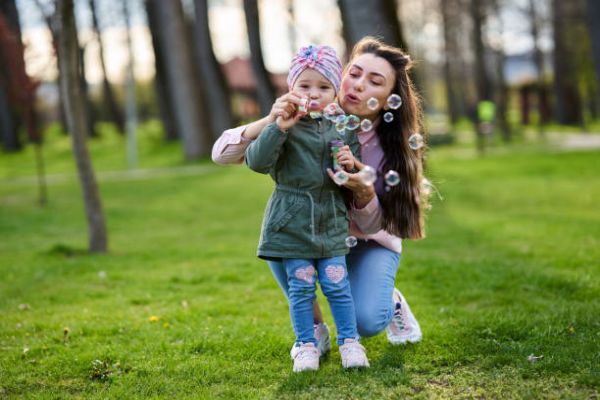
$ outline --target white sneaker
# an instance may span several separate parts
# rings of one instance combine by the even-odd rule
[[[345,368],[351,368],[368,367],[370,366],[366,355],[365,349],[357,340],[351,339],[345,339],[344,344],[339,347],[340,352],[342,361],[342,366]]]
[[[323,356],[331,350],[330,332],[327,324],[324,323],[314,324],[314,336],[317,341],[317,347],[319,351],[321,356]]]
[[[297,346],[294,346],[291,351],[291,355],[294,362],[293,368],[293,372],[299,372],[311,370],[317,370],[319,367],[319,358],[320,354],[318,350],[313,343],[301,343]]]
[[[321,358],[322,357],[331,350],[330,332],[328,327],[326,323],[320,323],[318,324],[314,324],[314,336],[317,341],[317,345],[316,346],[320,353]],[[295,346],[295,343],[290,352],[292,359],[294,358],[293,354]]]
[[[422,333],[418,322],[412,313],[408,304],[398,289],[394,288],[393,299],[396,305],[393,318],[390,323],[386,328],[387,337],[389,342],[394,345],[419,342],[422,338]]]

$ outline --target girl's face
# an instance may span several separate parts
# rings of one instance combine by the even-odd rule
[[[292,88],[292,91],[302,97],[306,97],[311,101],[317,101],[321,109],[335,100],[335,89],[332,83],[320,73],[313,69],[307,68],[297,78]]]
[[[341,86],[338,98],[340,105],[347,114],[354,114],[361,118],[375,119],[385,104],[394,87],[396,75],[394,69],[388,61],[371,53],[365,53],[356,57],[351,61],[342,77]],[[376,109],[372,110],[367,106],[367,102],[370,98],[374,98],[378,100],[378,105]]]

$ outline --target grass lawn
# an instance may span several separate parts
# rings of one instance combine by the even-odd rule
[[[35,205],[36,189],[31,181],[14,177],[33,174],[32,152],[0,158],[0,398],[283,398],[330,399],[469,398],[597,398],[600,388],[600,152],[554,152],[531,146],[506,148],[478,159],[469,149],[449,148],[431,150],[427,173],[445,198],[436,200],[428,218],[428,239],[405,243],[397,283],[423,327],[424,342],[403,347],[391,347],[383,335],[363,339],[373,367],[364,371],[343,371],[336,347],[317,373],[292,374],[289,352],[293,337],[285,300],[265,264],[254,256],[263,209],[272,185],[269,179],[240,167],[219,167],[207,162],[174,173],[101,179],[100,186],[109,230],[110,254],[85,255],[87,235],[79,186],[71,174],[49,186],[50,203],[45,209]],[[93,143],[94,163],[102,171],[124,168],[123,146],[116,140]],[[151,142],[139,152],[143,167],[176,165],[180,155],[176,146],[163,150]],[[67,140],[58,138],[47,153],[50,173],[73,173],[73,163]],[[530,354],[544,357],[536,362],[527,361]]]

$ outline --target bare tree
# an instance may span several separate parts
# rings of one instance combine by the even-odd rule
[[[161,48],[159,52],[155,57],[160,57],[164,67],[168,97],[173,104],[172,109],[176,128],[183,141],[184,152],[186,159],[195,159],[209,154],[212,143],[211,129],[206,109],[203,98],[199,89],[199,83],[194,68],[192,47],[188,36],[181,3],[177,1],[146,0],[146,7],[153,16],[148,18],[154,20],[155,26],[153,34],[157,34],[159,38],[158,43]]]
[[[596,84],[596,97],[600,96],[600,2],[596,0],[587,0],[587,21],[590,37],[595,70]],[[600,103],[600,98],[596,101]]]
[[[260,30],[259,13],[257,0],[243,0],[250,52],[251,62],[255,76],[257,87],[257,95],[261,114],[265,115],[270,111],[275,99],[275,89],[268,72],[264,64],[260,36]]]
[[[495,63],[496,85],[496,101],[497,107],[496,120],[505,142],[511,141],[511,129],[507,118],[509,91],[504,72],[506,57],[503,37],[504,29],[501,6],[499,0],[491,0],[491,5],[498,22],[498,30],[497,34],[499,42],[495,44]]]
[[[396,1],[392,0],[376,0],[372,1],[354,0],[338,0],[338,4],[342,15],[344,37],[349,48],[363,37],[367,35],[380,36],[388,44],[406,49],[406,44],[403,37],[396,9],[397,7]]]
[[[554,55],[554,85],[556,109],[556,115],[559,123],[564,124],[572,124],[583,125],[582,103],[577,80],[577,72],[574,63],[573,47],[569,39],[569,25],[576,2],[567,2],[560,0],[553,0]]]
[[[123,114],[117,103],[112,87],[108,79],[104,49],[104,45],[98,20],[98,13],[97,4],[98,0],[88,0],[92,18],[92,28],[98,44],[99,50],[99,61],[102,72],[102,79],[103,99],[107,110],[110,116],[110,120],[115,124],[120,132],[124,132],[124,121]]]
[[[86,122],[84,116],[84,101],[79,80],[79,49],[74,14],[74,7],[73,0],[58,0],[57,13],[59,20],[59,47],[61,55],[59,59],[61,90],[63,94],[64,106],[68,127],[71,134],[73,151],[76,161],[81,186],[88,225],[89,239],[89,252],[103,253],[107,251],[107,234],[100,196],[86,142]]]
[[[454,0],[439,0],[443,22],[444,48],[444,61],[443,70],[446,89],[446,95],[447,109],[452,127],[457,123],[460,116],[459,105],[458,83],[453,72],[456,61],[460,56],[457,51],[456,34],[455,30],[457,26],[453,12],[458,6]]]
[[[159,33],[161,28],[160,21],[160,16],[154,6],[154,2],[146,1],[145,6],[148,19],[148,24],[151,36],[155,63],[155,69],[154,84],[159,111],[165,134],[165,140],[170,141],[174,141],[179,139],[175,121],[174,103],[171,99],[167,83],[168,79],[165,63],[163,60],[166,58],[162,49],[166,47],[161,41],[161,36]]]
[[[203,97],[211,100],[206,102],[208,112],[209,112],[213,138],[217,138],[224,130],[232,126],[233,122],[231,108],[231,99],[228,87],[220,65],[214,53],[211,40],[208,15],[208,5],[207,0],[195,0],[195,22],[194,26],[195,38],[195,46],[196,64],[200,70],[200,74],[202,79]]]

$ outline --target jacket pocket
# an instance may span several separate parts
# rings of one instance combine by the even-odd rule
[[[300,201],[295,201],[294,203],[284,209],[280,209],[275,212],[274,215],[269,224],[269,228],[274,231],[279,231],[288,224],[293,217],[297,217],[298,212],[300,211],[304,204]]]

